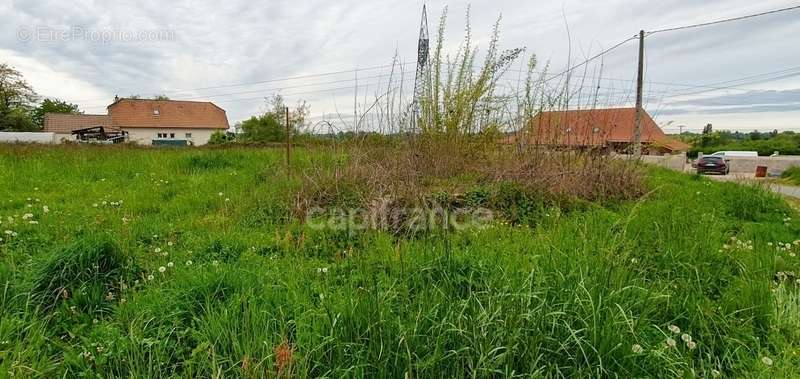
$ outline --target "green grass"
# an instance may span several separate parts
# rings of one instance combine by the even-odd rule
[[[160,150],[106,147],[0,147],[0,231],[11,231],[0,244],[0,376],[43,377],[437,377],[712,377],[717,370],[725,377],[795,377],[800,371],[800,300],[797,286],[800,246],[782,247],[800,237],[796,209],[764,190],[653,169],[648,172],[648,194],[638,201],[602,205],[590,203],[576,209],[536,210],[544,219],[519,226],[498,218],[488,228],[457,232],[437,232],[401,237],[381,232],[356,233],[311,229],[291,219],[290,199],[300,185],[298,177],[316,159],[330,159],[308,150],[296,150],[296,177],[287,182],[280,150],[258,149],[200,150]],[[693,350],[668,328],[676,325],[697,344]],[[676,340],[676,348],[666,347],[668,337]]]
[[[792,167],[788,169],[782,174],[782,178],[784,179],[791,184],[796,185],[800,185],[800,167]]]

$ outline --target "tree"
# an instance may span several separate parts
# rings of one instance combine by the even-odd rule
[[[211,145],[219,145],[234,141],[235,138],[230,134],[224,131],[218,130],[211,134],[208,144]]]
[[[242,137],[243,140],[254,142],[278,142],[286,140],[285,110],[286,106],[283,97],[279,95],[275,95],[267,100],[267,110],[262,114],[251,118],[241,123]],[[306,121],[310,108],[305,101],[299,101],[295,109],[290,112],[290,117],[289,121],[290,129],[293,135],[301,131],[306,125]]]
[[[155,100],[159,100],[162,101],[170,100],[170,98],[168,96],[164,94],[159,94],[161,95],[156,95],[151,99]]]
[[[24,79],[21,73],[6,64],[0,64],[0,130],[21,131],[26,131],[35,130],[35,125],[31,119],[29,113],[38,97],[34,90]]]
[[[34,124],[41,128],[44,126],[44,122],[45,114],[50,113],[73,114],[82,114],[78,107],[78,105],[70,103],[57,99],[44,99],[42,103],[31,111],[31,117]]]
[[[712,124],[708,124],[704,127],[700,140],[700,145],[704,147],[712,145],[714,143],[713,140],[718,139],[713,136],[712,137],[713,131],[713,129]]]

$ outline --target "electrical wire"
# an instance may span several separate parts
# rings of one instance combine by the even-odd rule
[[[689,29],[702,27],[725,23],[730,22],[743,20],[773,14],[800,9],[800,5],[788,7],[759,13],[736,17],[701,23],[677,27],[667,28],[650,31],[645,34],[649,36],[654,34]]]

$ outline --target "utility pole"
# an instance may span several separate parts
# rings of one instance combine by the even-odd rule
[[[643,105],[643,88],[644,66],[644,43],[645,33],[642,29],[639,34],[639,53],[638,68],[637,87],[636,110],[636,114],[633,147],[634,147],[634,158],[638,160],[641,156],[641,125],[644,114]]]
[[[287,179],[291,179],[291,131],[289,115],[289,108],[285,107],[286,136],[286,153],[287,175]]]

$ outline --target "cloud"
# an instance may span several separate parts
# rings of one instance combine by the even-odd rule
[[[279,87],[291,103],[303,98],[311,102],[312,114],[353,112],[355,72],[221,89],[200,89],[389,64],[396,53],[403,62],[415,59],[421,1],[387,0],[378,2],[310,0],[306,1],[272,0],[261,2],[230,0],[222,3],[205,0],[179,0],[167,2],[151,0],[100,2],[90,0],[5,1],[0,6],[0,46],[4,58],[14,56],[18,67],[41,93],[54,91],[88,109],[102,109],[114,95],[138,94],[146,96],[165,92],[175,98],[198,98],[217,102],[226,109],[233,123],[261,110],[263,96],[269,96]],[[754,12],[786,5],[784,1],[717,0],[700,2],[686,0],[644,1],[610,0],[600,3],[587,0],[544,0],[536,3],[511,0],[474,3],[471,8],[472,34],[479,47],[485,48],[494,22],[502,13],[501,47],[524,47],[550,63],[554,73],[566,65],[568,55],[574,63],[637,32]],[[705,84],[785,68],[797,63],[798,53],[793,39],[776,37],[796,34],[800,28],[800,17],[790,13],[684,32],[655,35],[647,39],[647,81]],[[89,31],[141,31],[164,30],[173,32],[174,39],[100,43],[79,38],[63,42],[21,41],[18,37],[19,30],[43,27],[65,31],[77,26]],[[462,42],[467,2],[432,0],[427,2],[431,35],[435,37],[438,18],[445,5],[449,3],[449,18],[445,35],[449,53]],[[603,76],[632,79],[636,69],[636,45],[635,40],[604,57]],[[385,85],[388,69],[359,72],[358,104]],[[646,89],[654,95],[649,107],[664,107],[657,95],[676,88],[657,84]],[[62,87],[33,77],[66,78],[78,84]],[[783,82],[750,87],[755,90],[780,90],[800,87],[778,88]],[[43,65],[62,76],[43,74]],[[612,87],[628,89],[631,84],[618,82]],[[406,68],[406,80],[413,76],[413,65]],[[625,102],[630,96],[613,96],[614,101]],[[237,95],[224,94],[247,91],[252,93]],[[599,60],[591,69],[599,72]]]

